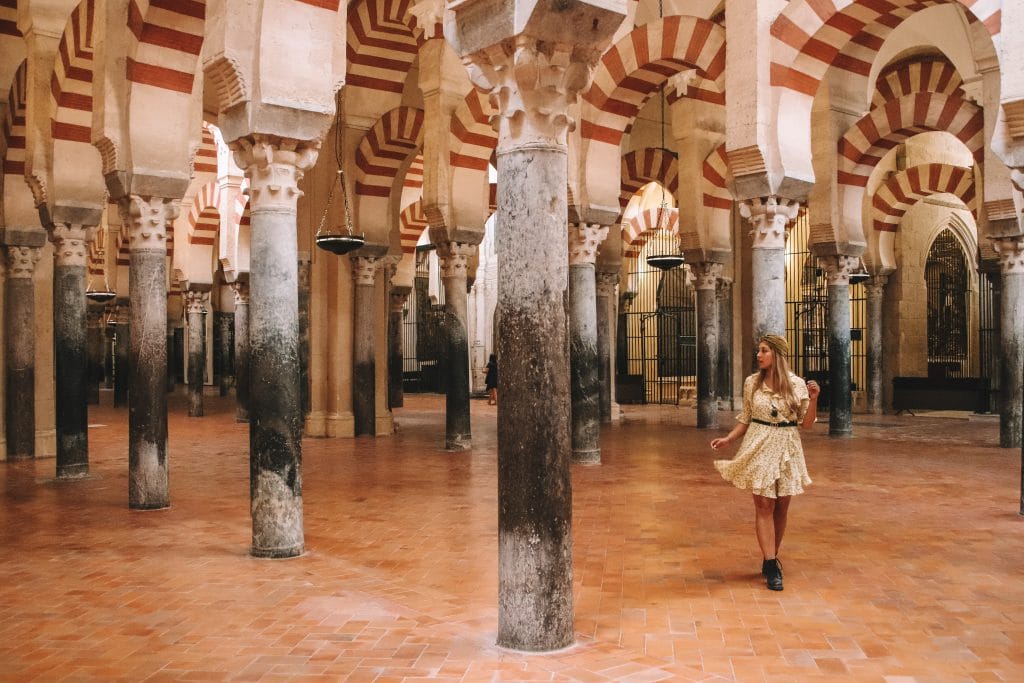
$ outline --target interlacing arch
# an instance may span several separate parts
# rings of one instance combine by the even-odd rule
[[[401,248],[404,255],[414,253],[420,238],[429,225],[423,209],[421,200],[417,200],[405,208],[399,215]]]
[[[874,58],[890,32],[909,16],[928,7],[956,2],[964,8],[969,19],[980,21],[994,38],[1000,31],[1000,3],[994,0],[801,0],[789,3],[772,24],[773,47],[770,71],[772,85],[813,97],[825,73],[830,66],[863,76],[869,76]]]
[[[399,107],[386,112],[364,136],[356,151],[356,194],[362,196],[389,197],[400,167],[407,161],[409,156],[422,146],[422,127],[424,115],[422,110],[408,107]]]
[[[668,207],[662,212],[661,207],[655,207],[642,211],[623,224],[623,255],[627,258],[633,258],[638,257],[649,236],[660,229],[671,234],[679,236],[679,217],[677,209]]]
[[[877,189],[872,200],[873,222],[875,230],[886,232],[895,232],[906,212],[921,199],[934,194],[947,193],[958,197],[972,214],[976,215],[976,192],[973,172],[971,168],[939,163],[917,165],[895,174]]]
[[[357,0],[348,7],[347,64],[346,84],[399,94],[403,92],[405,81],[423,40],[417,38],[412,29],[415,20],[409,11],[415,0]]]
[[[6,145],[6,154],[3,160],[3,173],[23,177],[25,169],[26,139],[26,101],[27,61],[23,61],[21,65],[16,71],[8,97],[8,104],[7,113],[3,122],[3,133]]]
[[[695,69],[699,76],[714,84],[718,93],[724,94],[725,48],[725,30],[711,21],[689,16],[670,16],[646,24],[635,29],[606,52],[595,70],[593,84],[584,96],[581,134],[584,139],[601,141],[617,146],[632,124],[643,102],[666,78],[686,69]]]
[[[130,33],[126,73],[128,81],[187,94],[192,92],[197,61],[203,45],[205,14],[205,1],[198,0],[129,0],[127,23]]]
[[[928,56],[916,56],[894,62],[883,68],[876,80],[871,104],[871,108],[883,106],[889,101],[914,93],[937,93],[964,98],[963,81],[955,66],[943,56],[930,55]]]
[[[660,148],[645,148],[622,155],[620,203],[621,208],[625,209],[631,198],[644,186],[651,182],[658,182],[674,197],[677,191],[679,180],[678,174],[677,157],[673,152]]]
[[[93,59],[92,42],[94,19],[94,0],[83,0],[72,12],[58,46],[58,52],[51,81],[51,96],[54,101],[54,117],[51,123],[51,134],[54,139],[91,144]]]

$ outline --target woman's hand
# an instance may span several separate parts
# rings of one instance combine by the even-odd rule
[[[710,444],[712,449],[715,450],[719,449],[721,447],[728,445],[730,441],[728,437],[720,437],[712,440]]]
[[[809,399],[812,403],[816,401],[820,393],[820,387],[817,382],[813,380],[808,380],[806,385],[808,392]]]

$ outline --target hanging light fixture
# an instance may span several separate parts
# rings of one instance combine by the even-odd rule
[[[672,253],[650,254],[646,257],[646,261],[649,266],[665,271],[677,268],[685,262],[682,253]],[[664,230],[668,222],[671,210],[666,199],[664,184],[660,184],[661,192],[661,202],[658,210],[656,222],[656,231]],[[663,83],[661,91],[660,108],[660,123],[661,149],[666,152],[665,141],[665,84]],[[659,0],[659,19],[663,18],[663,11],[662,2]]]
[[[349,196],[344,172],[343,157],[345,146],[345,127],[341,120],[344,107],[344,87],[339,94],[336,117],[335,154],[337,169],[319,224],[315,239],[316,246],[336,255],[344,255],[365,245],[365,236],[353,234]],[[344,228],[326,231],[324,229],[329,216],[335,192],[340,188],[342,197]]]
[[[97,303],[105,303],[115,298],[116,294],[109,286],[107,278],[107,265],[105,259],[107,229],[104,224],[100,229],[100,235],[98,238],[100,246],[97,251],[97,255],[103,262],[103,286],[100,290],[93,287],[91,273],[88,277],[86,293],[86,298]]]

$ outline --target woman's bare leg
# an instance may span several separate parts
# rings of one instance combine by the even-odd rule
[[[774,532],[774,542],[775,554],[778,554],[786,527],[788,515],[788,510],[792,496],[780,496],[776,501],[773,512]]]
[[[775,535],[775,521],[776,499],[753,494],[755,509],[755,533],[764,558],[765,560],[775,559],[777,543]]]

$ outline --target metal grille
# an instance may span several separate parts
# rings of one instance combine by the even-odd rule
[[[403,390],[409,392],[444,392],[442,366],[444,358],[445,346],[443,322],[444,318],[444,293],[433,245],[417,246],[417,263],[427,260],[427,276],[422,276],[418,270],[412,294],[408,297],[403,312]]]
[[[794,351],[791,370],[799,376],[817,381],[823,388],[818,405],[828,406],[829,369],[828,288],[827,276],[808,247],[809,231],[809,218],[804,214],[798,217],[790,231],[787,242],[786,277],[787,340]],[[866,321],[867,317],[865,288],[863,284],[851,284],[849,288],[850,296],[851,346],[851,390],[862,390],[866,385]]]
[[[1000,387],[999,354],[1000,350],[997,346],[999,338],[1000,317],[996,306],[995,291],[992,281],[988,275],[982,275],[979,279],[979,339],[980,371],[981,377],[989,379],[989,388],[990,392],[988,404],[990,410],[996,410]],[[1000,276],[995,274],[996,279]]]
[[[635,293],[626,317],[627,381],[638,382],[642,388],[639,397],[643,403],[678,404],[681,387],[696,385],[696,337],[695,290],[688,282],[688,271],[684,267],[662,272],[645,264],[647,254],[678,253],[678,238],[670,233],[659,231],[653,235],[637,258],[629,274],[630,291]]]
[[[970,376],[968,339],[969,275],[963,250],[951,230],[946,228],[938,235],[930,248],[925,270],[927,292],[928,376],[933,379],[960,378]]]

